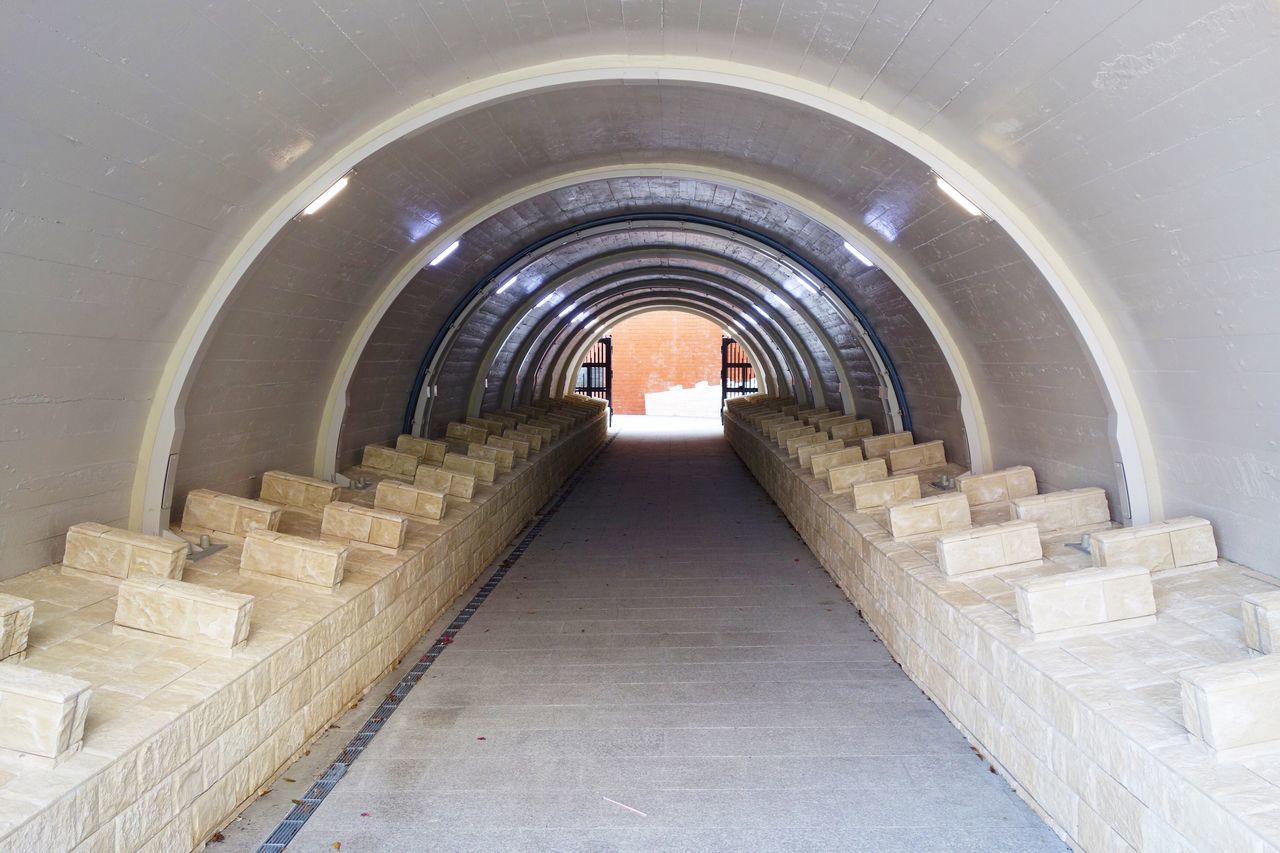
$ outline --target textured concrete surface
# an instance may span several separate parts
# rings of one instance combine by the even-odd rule
[[[887,851],[1062,850],[1066,848],[988,766],[895,664],[723,441],[716,422],[618,417],[620,436],[578,486],[561,511],[424,678],[298,836],[290,850],[443,850],[596,850],[826,849]],[[253,849],[369,712],[364,706],[350,714],[228,831],[218,851]]]

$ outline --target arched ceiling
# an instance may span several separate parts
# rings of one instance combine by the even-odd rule
[[[1031,461],[1048,485],[1099,483],[1126,492],[1112,462],[1138,453],[1153,506],[1212,517],[1229,556],[1263,565],[1266,522],[1280,505],[1274,398],[1277,247],[1276,147],[1277,5],[1270,0],[1226,4],[1008,2],[754,2],[694,7],[672,3],[403,3],[149,4],[128,0],[110,7],[31,5],[2,8],[5,206],[0,237],[12,358],[4,409],[10,432],[1,488],[5,552],[18,570],[52,560],[67,523],[91,519],[139,522],[170,449],[166,435],[181,436],[183,477],[247,491],[252,470],[311,467],[333,396],[352,395],[345,430],[371,436],[405,408],[399,365],[412,364],[476,280],[544,232],[614,211],[672,208],[736,216],[814,261],[867,313],[904,375],[919,363],[924,387],[942,370],[981,411],[994,462]],[[323,214],[277,228],[351,164],[357,179]],[[937,192],[931,168],[958,183],[992,218],[968,217]],[[465,244],[446,264],[416,274],[415,259],[462,231]],[[854,238],[891,274],[853,266],[836,238]],[[595,169],[657,182],[621,197]],[[910,395],[913,415],[955,405],[920,389]]]

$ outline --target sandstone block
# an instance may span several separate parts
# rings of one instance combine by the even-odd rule
[[[542,425],[532,420],[522,426],[519,432],[523,434],[530,434],[540,437],[543,446],[550,445],[555,439],[557,430]]]
[[[921,497],[919,478],[914,473],[896,477],[855,484],[852,489],[851,496],[856,510],[863,511],[888,506],[898,502],[914,500]]]
[[[864,462],[860,447],[846,447],[835,451],[816,455],[811,458],[812,469],[814,476],[824,478],[830,469]],[[884,466],[877,466],[877,471]]]
[[[757,429],[763,432],[768,424],[778,420],[784,420],[790,418],[779,411],[772,411],[763,413],[759,415],[753,415],[749,420]]]
[[[1087,569],[1025,580],[1015,585],[1018,617],[1022,626],[1037,635],[1089,628],[1110,624],[1140,624],[1155,615],[1155,604],[1150,572],[1141,566]]]
[[[487,430],[480,427],[458,422],[450,422],[446,428],[446,437],[469,443],[478,443],[483,444],[489,434]]]
[[[829,434],[834,438],[839,438],[854,442],[873,435],[873,423],[868,419],[853,418],[855,419],[837,423],[829,427]]]
[[[517,428],[523,421],[523,416],[518,416],[497,412],[483,413],[482,417],[488,420],[495,421],[502,424],[504,433],[506,429],[512,429]],[[495,434],[500,436],[502,432]]]
[[[411,485],[384,481],[377,486],[374,504],[375,508],[397,513],[402,513],[434,520],[443,519],[447,509],[447,497],[445,493]]]
[[[786,443],[786,447],[789,457],[797,457],[800,449],[804,447],[823,443],[829,440],[826,434],[821,432],[812,432],[791,438]]]
[[[815,421],[818,428],[824,431],[828,431],[834,426],[842,424],[855,422],[860,419],[855,415],[847,415],[843,413],[831,413],[821,416]]]
[[[219,533],[242,536],[253,530],[275,530],[278,526],[282,512],[280,507],[251,499],[200,489],[189,493],[185,505],[181,529],[186,531],[208,533]]]
[[[937,540],[937,550],[940,570],[950,577],[984,570],[1017,566],[1040,561],[1043,555],[1038,529],[1034,523],[1023,521],[1013,521],[1000,524],[980,527],[947,534]]]
[[[510,472],[514,466],[514,452],[506,449],[480,444],[470,444],[467,453],[469,457],[494,463],[498,473]]]
[[[1246,644],[1252,649],[1265,654],[1270,654],[1280,648],[1280,589],[1272,592],[1250,594],[1245,596],[1242,603],[1243,622]]]
[[[882,458],[869,460],[831,467],[826,472],[826,478],[833,492],[839,494],[851,491],[854,485],[874,480],[883,479],[888,476],[887,466]]]
[[[361,467],[401,477],[412,477],[415,469],[419,463],[419,458],[416,454],[398,451],[382,445],[367,445],[364,449],[362,458]]]
[[[455,453],[448,453],[443,464],[444,469],[464,474],[473,477],[479,482],[485,484],[491,484],[495,481],[497,472],[495,462]]]
[[[491,436],[500,436],[507,426],[502,421],[485,417],[467,416],[466,421],[467,425],[483,429]]]
[[[812,470],[812,460],[814,456],[832,452],[843,449],[846,443],[840,439],[834,439],[798,448],[797,457],[801,468]]]
[[[789,417],[784,420],[774,421],[767,424],[764,428],[764,433],[771,441],[775,441],[779,432],[788,429],[792,429],[805,426],[793,417]]]
[[[240,568],[242,573],[254,574],[301,583],[329,590],[335,590],[341,582],[348,549],[344,546],[271,531],[256,530],[247,534],[242,552]],[[383,485],[398,486],[402,484],[385,481],[378,486],[381,493]]]
[[[1102,566],[1122,564],[1144,566],[1153,571],[1189,566],[1216,561],[1218,554],[1211,522],[1201,518],[1183,517],[1156,523],[1103,531],[1090,535],[1093,565]]]
[[[908,447],[915,443],[911,432],[906,431],[876,436],[868,436],[860,439],[860,444],[865,458],[888,458],[889,452],[894,449]]]
[[[415,478],[414,485],[431,491],[442,492],[452,497],[465,501],[470,501],[474,495],[476,481],[474,477],[454,471],[424,465],[419,467]]]
[[[338,498],[339,486],[327,481],[281,471],[269,471],[263,474],[259,500],[299,507],[320,508]]]
[[[178,580],[139,577],[124,580],[120,586],[114,623],[119,627],[222,649],[233,649],[247,640],[254,596],[207,588]]]
[[[778,431],[774,437],[774,441],[779,447],[786,448],[787,443],[790,439],[803,436],[816,434],[816,427],[804,425],[801,425]]]
[[[109,527],[98,523],[81,523],[68,528],[63,566],[76,571],[120,579],[138,575],[148,575],[170,578],[181,578],[189,550],[186,543]]]
[[[1280,715],[1275,712],[1280,703],[1280,656],[1268,655],[1192,669],[1179,673],[1184,721],[1189,732],[1215,750],[1237,749],[1280,741]]]
[[[494,414],[509,418],[515,421],[517,425],[523,424],[527,422],[529,415],[513,411],[503,410]]]
[[[972,506],[977,506],[1008,501],[1017,498],[1032,496],[1038,494],[1038,487],[1034,471],[1028,466],[1017,466],[983,474],[965,474],[956,478],[957,489],[966,496]]]
[[[508,450],[514,454],[515,459],[524,460],[528,458],[530,450],[530,445],[528,442],[499,436],[490,436],[486,442],[487,446]]]
[[[322,519],[321,534],[332,536],[396,551],[403,546],[407,529],[407,521],[403,516],[383,510],[342,502],[336,502],[325,506]]]
[[[34,613],[34,603],[30,600],[7,594],[0,593],[0,660],[19,659],[14,657],[24,653],[27,647],[29,631]]]
[[[1038,524],[1042,531],[1052,531],[1110,522],[1110,514],[1105,491],[1099,488],[1090,487],[1019,498],[1015,498],[1012,502],[1016,519],[1032,521]]]
[[[892,448],[888,451],[888,464],[891,471],[895,474],[941,466],[946,464],[944,441],[936,440],[902,447]]]
[[[396,450],[403,453],[408,453],[417,457],[420,462],[431,464],[437,464],[441,463],[448,447],[444,442],[403,434],[397,437]]]
[[[91,685],[81,680],[20,665],[0,666],[0,748],[54,760],[60,759],[78,750],[81,746],[91,693]]]
[[[522,429],[516,430],[509,429],[504,432],[504,437],[511,440],[525,442],[529,445],[531,452],[538,452],[541,448],[543,441],[543,437],[535,433],[526,432]]]
[[[563,424],[552,420],[544,414],[542,417],[530,420],[525,426],[525,429],[540,429],[549,431],[548,441],[557,441],[565,431]]]
[[[969,505],[963,495],[952,493],[938,495],[891,504],[888,508],[888,520],[891,534],[896,538],[938,533],[971,527],[971,518]]]

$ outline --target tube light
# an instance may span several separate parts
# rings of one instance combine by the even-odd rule
[[[346,188],[353,173],[348,173],[340,178],[313,201],[302,210],[300,215],[305,216],[309,216],[317,212],[344,189]]]
[[[576,324],[580,323],[590,315],[590,309],[579,313],[573,320],[572,323]]]
[[[938,187],[955,202],[971,215],[981,215],[982,211],[954,187],[941,177],[937,177],[936,182]]]
[[[430,266],[437,266],[455,251],[460,245],[460,240],[456,240],[437,254],[429,263]]]
[[[576,309],[578,303],[574,302],[567,306],[567,307],[560,311],[558,317],[562,318],[570,313]]]
[[[495,292],[495,294],[500,294],[504,292],[514,285],[518,279],[518,276],[510,276]]]
[[[553,292],[547,295],[536,304],[535,308],[540,308],[552,301],[556,298],[556,294]]]
[[[846,251],[848,252],[864,265],[869,267],[874,266],[873,262],[849,242],[845,241],[843,245]]]
[[[752,303],[752,308],[758,312],[762,317],[768,318],[769,316],[767,312],[761,307]]]

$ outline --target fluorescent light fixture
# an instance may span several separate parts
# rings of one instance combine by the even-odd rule
[[[873,262],[849,242],[845,241],[843,245],[846,251],[852,255],[864,265],[869,267],[874,266]]]
[[[752,308],[759,313],[759,314],[767,319],[769,316],[767,312],[761,307],[752,303]]]
[[[549,303],[556,299],[556,293],[552,292],[547,295],[536,304],[535,308],[539,308],[543,307]]]
[[[347,187],[354,172],[349,172],[340,178],[331,186],[301,211],[301,216],[309,216],[317,212],[343,190]]]
[[[590,315],[590,309],[579,313],[573,320],[572,323],[576,324],[580,323]]]
[[[495,292],[495,294],[501,294],[513,286],[518,281],[518,276],[510,276]]]
[[[560,311],[558,316],[562,318],[575,310],[578,304],[579,303],[575,302],[567,306],[567,307]]]
[[[437,254],[429,263],[430,266],[437,266],[453,253],[460,245],[460,240],[456,240]]]
[[[745,312],[739,312],[742,319],[754,325],[759,326],[759,321],[753,316]]]
[[[938,187],[955,202],[971,215],[981,215],[982,211],[954,187],[941,177],[937,177],[936,182]]]

